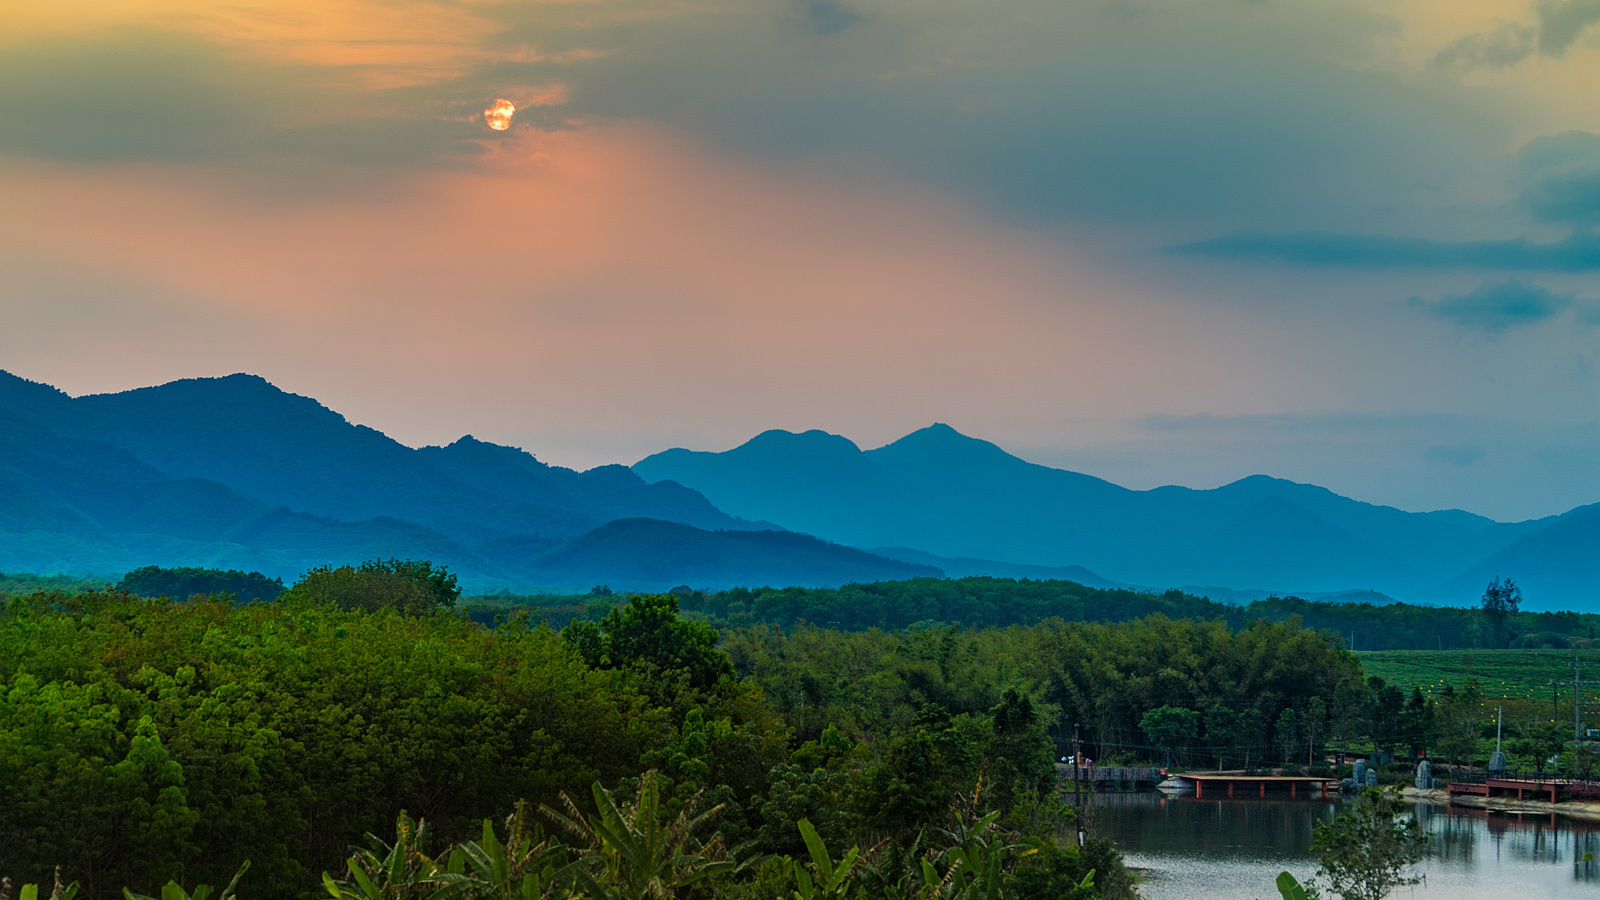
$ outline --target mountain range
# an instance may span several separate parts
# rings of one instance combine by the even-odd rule
[[[466,437],[444,447],[409,448],[372,429],[352,424],[312,399],[287,393],[252,375],[183,380],[152,388],[75,398],[51,387],[0,372],[0,570],[116,574],[146,564],[247,569],[291,579],[310,567],[386,557],[425,558],[448,566],[476,588],[544,586],[585,587],[604,582],[617,589],[660,589],[684,583],[713,587],[758,581],[765,571],[789,584],[822,585],[938,574],[935,568],[874,555],[724,514],[698,493],[671,482],[647,483],[625,466],[611,465],[582,472],[546,465],[527,452]]]
[[[1591,607],[1600,576],[1600,505],[1537,520],[1506,524],[1459,510],[1416,513],[1360,502],[1317,487],[1258,475],[1207,491],[1172,486],[1137,492],[1091,476],[1029,463],[991,444],[937,424],[871,451],[824,431],[768,431],[725,453],[669,449],[630,466],[608,465],[581,472],[545,464],[525,450],[464,437],[446,446],[412,448],[253,375],[189,379],[150,388],[79,397],[0,371],[0,570],[113,575],[146,564],[240,568],[291,579],[310,567],[384,557],[425,558],[447,565],[474,589],[610,586],[625,590],[770,584],[811,586],[945,574],[1067,579],[1101,587],[1178,588],[1226,600],[1274,593],[1472,603],[1490,577],[1513,576],[1524,588],[1530,608]]]
[[[1161,589],[1173,586],[1227,600],[1261,591],[1316,596],[1363,591],[1425,602],[1473,603],[1490,577],[1512,577],[1524,587],[1530,608],[1591,606],[1600,582],[1600,506],[1577,508],[1561,516],[1506,524],[1459,510],[1409,512],[1350,499],[1320,487],[1257,475],[1206,491],[1172,486],[1133,491],[1088,475],[1032,464],[944,425],[933,425],[880,448],[865,451],[844,437],[819,431],[769,431],[721,453],[673,449],[647,457],[632,468],[649,481],[671,481],[699,491],[720,509],[737,516],[756,517],[852,546],[917,549],[922,558],[887,549],[878,552],[931,563],[940,558],[998,560],[1032,566],[1080,566],[1109,581]]]

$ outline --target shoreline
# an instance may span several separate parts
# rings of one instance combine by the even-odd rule
[[[1453,798],[1449,797],[1445,789],[1439,788],[1423,791],[1407,785],[1401,793],[1406,800],[1424,801],[1441,806],[1462,806],[1499,813],[1558,815],[1591,821],[1600,821],[1600,802],[1588,801],[1569,801],[1552,803],[1547,800],[1518,799],[1499,797],[1488,797],[1472,794],[1457,795]]]

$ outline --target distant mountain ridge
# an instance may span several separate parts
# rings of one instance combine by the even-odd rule
[[[349,522],[386,515],[426,525],[467,543],[515,533],[574,534],[623,516],[651,516],[712,529],[754,527],[722,513],[696,493],[674,485],[648,485],[621,465],[583,473],[545,465],[523,451],[464,438],[446,448],[411,449],[369,427],[354,425],[309,397],[287,393],[254,375],[190,379],[130,391],[73,398],[53,388],[0,372],[0,409],[67,436],[110,443],[166,475],[213,480],[271,504]]]
[[[545,464],[529,452],[465,436],[445,446],[411,448],[253,375],[192,379],[119,393],[77,397],[0,371],[0,570],[112,575],[148,564],[214,566],[292,578],[310,566],[392,556],[433,559],[479,587],[587,587],[586,581],[630,589],[773,584],[824,586],[855,580],[978,574],[1160,589],[1194,585],[1209,596],[1244,599],[1266,592],[1472,603],[1489,577],[1510,576],[1523,585],[1530,608],[1593,607],[1600,594],[1600,505],[1534,521],[1505,524],[1458,510],[1412,513],[1346,498],[1320,487],[1257,475],[1211,490],[1166,487],[1136,492],[1089,475],[1027,463],[993,444],[936,424],[871,451],[829,433],[768,431],[723,454],[671,449],[628,467],[611,465],[580,472]]]
[[[651,481],[668,479],[699,491],[721,509],[854,546],[912,548],[941,558],[991,560],[1030,566],[1082,566],[1113,582],[1158,587],[1201,584],[1307,595],[1370,589],[1405,599],[1474,603],[1490,573],[1517,578],[1527,586],[1531,604],[1591,606],[1600,578],[1600,516],[1577,509],[1566,516],[1506,524],[1457,510],[1413,513],[1349,499],[1323,488],[1257,475],[1209,491],[1170,486],[1137,492],[1091,476],[1028,463],[991,444],[937,423],[880,448],[864,451],[841,435],[768,431],[725,453],[671,449],[636,462],[634,470]]]
[[[879,557],[728,516],[696,492],[673,483],[647,484],[627,467],[614,465],[581,472],[546,465],[525,451],[464,437],[445,447],[408,448],[372,429],[353,424],[310,398],[289,394],[252,375],[186,380],[134,391],[77,397],[0,371],[0,570],[115,574],[148,564],[237,568],[290,578],[315,565],[352,563],[379,557],[425,558],[447,565],[470,585],[589,587],[591,577],[635,589],[660,589],[687,582],[706,588],[781,579],[820,587],[855,578],[913,577],[938,570]],[[665,554],[662,536],[689,549],[694,553]]]

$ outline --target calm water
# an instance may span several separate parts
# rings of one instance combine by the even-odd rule
[[[1098,796],[1091,814],[1092,828],[1115,843],[1132,866],[1144,870],[1140,893],[1147,900],[1279,900],[1273,881],[1285,869],[1305,882],[1317,869],[1308,852],[1314,823],[1331,820],[1338,800],[1170,799],[1158,794],[1114,794]],[[1395,891],[1396,900],[1487,900],[1600,897],[1600,862],[1583,862],[1586,852],[1600,861],[1600,824],[1552,817],[1489,815],[1482,811],[1417,804],[1411,811],[1434,836],[1428,859],[1417,868],[1427,882]]]

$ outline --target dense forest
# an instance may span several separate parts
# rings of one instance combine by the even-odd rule
[[[981,628],[1031,624],[1055,617],[1070,622],[1126,622],[1157,614],[1176,619],[1219,621],[1236,630],[1253,621],[1285,622],[1297,619],[1303,627],[1329,632],[1351,649],[1374,650],[1493,648],[1587,648],[1600,636],[1600,615],[1570,612],[1513,612],[1499,620],[1487,618],[1479,608],[1339,602],[1273,597],[1243,605],[1226,604],[1175,590],[1158,593],[1088,587],[1071,581],[1038,581],[985,577],[919,579],[846,585],[835,589],[792,588],[738,588],[713,592],[674,588],[683,608],[719,626],[734,627],[762,623],[786,626],[804,623],[845,630],[912,628],[930,624],[955,624]],[[598,588],[586,596],[499,596],[468,598],[463,603],[469,615],[486,624],[514,610],[558,622],[604,613],[612,601],[608,589]]]
[[[1203,767],[1321,769],[1333,747],[1406,755],[1429,751],[1468,764],[1478,756],[1486,699],[1478,689],[1409,696],[1364,673],[1340,640],[1286,615],[1239,623],[1182,595],[1136,595],[1132,621],[1069,621],[1116,614],[1104,593],[1074,585],[974,579],[851,586],[837,591],[738,591],[618,597],[603,590],[537,607],[501,598],[497,613],[461,594],[449,572],[425,562],[378,560],[359,567],[315,569],[273,601],[244,603],[226,595],[152,599],[117,590],[39,591],[6,602],[0,630],[0,875],[49,884],[56,866],[92,900],[168,882],[223,884],[248,860],[244,894],[282,899],[340,890],[338,881],[385,853],[438,874],[510,840],[542,861],[525,897],[622,897],[620,884],[641,875],[620,861],[652,839],[679,865],[653,897],[809,898],[832,876],[832,897],[866,900],[954,897],[969,889],[1016,900],[1130,896],[1129,878],[1112,849],[1091,835],[1080,850],[1055,766],[1075,732],[1101,762],[1151,761]],[[1561,741],[1534,729],[1516,735],[1530,760]],[[853,881],[821,871],[855,847]],[[537,611],[565,610],[559,629]],[[1403,758],[1384,777],[1403,776]]]

